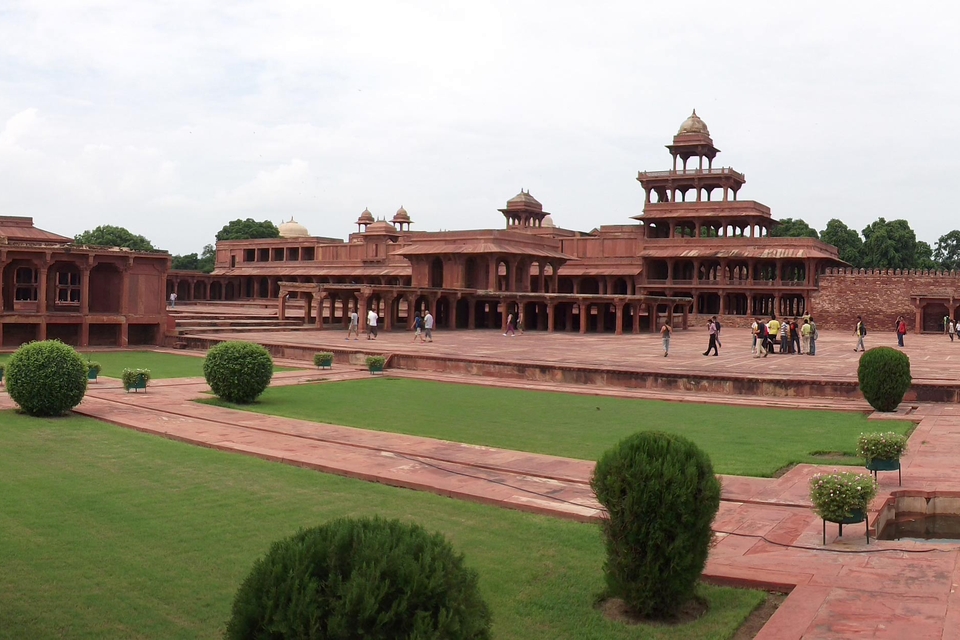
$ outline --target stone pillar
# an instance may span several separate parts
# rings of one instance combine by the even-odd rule
[[[596,305],[597,309],[597,315],[598,319],[597,326],[597,333],[603,333],[605,330],[605,318],[608,306],[608,303],[602,303]]]
[[[590,311],[589,306],[584,304],[582,300],[578,301],[578,306],[580,314],[580,327],[579,332],[582,334],[586,334],[590,315]]]
[[[476,328],[476,300],[471,296],[468,300],[468,329],[473,330]]]
[[[39,268],[38,293],[38,314],[43,315],[47,313],[47,299],[48,285],[47,281],[48,273],[48,266],[46,263],[42,263]],[[46,337],[40,337],[41,341]]]
[[[556,302],[548,302],[545,306],[546,315],[547,323],[547,332],[551,333],[555,331],[555,326]]]
[[[459,298],[458,297],[451,300],[448,327],[449,330],[455,330],[457,325],[457,309]]]
[[[719,315],[723,316],[727,313],[726,306],[727,308],[726,301],[726,292],[721,290],[719,293],[720,304],[719,309]]]
[[[361,332],[365,331],[367,326],[367,297],[364,291],[362,289],[358,296],[359,302],[359,321],[358,330]]]
[[[278,304],[278,321],[286,321],[286,306],[288,294],[281,292]]]
[[[572,328],[573,312],[573,303],[569,303],[566,307],[565,312],[565,330],[569,332],[573,330]]]
[[[922,309],[920,305],[915,306],[915,333],[920,335],[922,324]]]
[[[640,332],[640,303],[632,303],[631,306],[633,312],[632,319],[632,333],[637,334]]]
[[[683,310],[682,325],[682,329],[686,330],[688,327],[689,311],[689,307],[686,305],[684,305]]]
[[[616,322],[615,335],[622,335],[623,331],[622,330],[623,310],[624,306],[624,302],[618,302],[615,304],[616,312]]]
[[[393,303],[395,299],[395,296],[389,296],[384,298],[384,316],[382,320],[383,328],[384,331],[391,331],[393,327],[394,317],[394,308]]]

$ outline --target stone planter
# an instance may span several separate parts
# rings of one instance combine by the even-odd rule
[[[99,373],[99,371],[95,369],[89,369],[88,372],[88,381],[95,382],[97,381]]]
[[[829,522],[834,522],[838,524],[839,536],[842,537],[842,529],[844,524],[854,524],[867,521],[865,510],[853,510],[852,515],[839,521],[832,520]],[[826,545],[826,526],[827,520],[823,519],[823,544]],[[867,545],[870,541],[869,534],[869,523],[865,525]]]

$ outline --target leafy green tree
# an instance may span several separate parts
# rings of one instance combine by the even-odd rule
[[[915,233],[910,227],[908,222],[903,219],[888,221],[882,217],[862,230],[864,241],[862,252],[862,265],[867,268],[878,268],[909,269],[918,267],[917,242]]]
[[[929,243],[922,241],[917,241],[917,261],[916,268],[923,269],[938,269],[943,268],[934,260],[933,250]]]
[[[839,258],[855,267],[861,267],[861,254],[863,243],[862,239],[856,230],[851,229],[838,219],[831,219],[824,230],[820,232],[820,240],[839,249]]]
[[[125,228],[111,225],[101,225],[94,229],[85,231],[74,238],[77,244],[93,246],[118,247],[127,248],[136,251],[155,251],[156,249],[152,243],[143,236],[134,234]]]
[[[819,234],[802,219],[784,218],[770,230],[770,237],[810,237],[817,238]]]
[[[259,223],[251,218],[244,220],[238,219],[230,222],[221,229],[216,235],[216,241],[268,238],[275,238],[279,237],[279,229],[269,219]]]
[[[939,238],[936,244],[933,257],[939,268],[950,270],[960,269],[960,230],[953,230]]]
[[[196,271],[206,273],[214,271],[216,251],[213,245],[208,244],[204,248],[202,254],[193,253],[173,256],[172,263],[172,269],[188,271]]]

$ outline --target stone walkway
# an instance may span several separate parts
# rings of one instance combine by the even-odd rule
[[[809,507],[807,484],[811,476],[825,468],[801,465],[777,479],[724,476],[721,508],[714,525],[718,538],[704,575],[720,583],[780,589],[791,593],[757,638],[783,640],[793,638],[919,638],[960,639],[960,544],[933,544],[903,541],[873,541],[867,547],[862,526],[850,525],[840,539],[835,525],[828,527],[828,545],[822,546],[822,524]],[[593,463],[589,462],[233,411],[194,402],[207,389],[202,379],[152,380],[147,394],[125,394],[117,381],[103,378],[91,388],[77,412],[116,424],[196,444],[401,487],[426,490],[449,496],[584,521],[595,521],[601,514],[588,485]],[[960,451],[960,406],[920,404],[910,416],[919,422],[904,462],[904,491],[960,495],[960,478],[953,470]],[[337,367],[332,373],[308,370],[277,373],[273,384],[295,384],[369,377],[365,371]],[[881,494],[873,506],[872,520],[886,497],[898,488],[895,474],[880,474]],[[812,404],[801,399],[778,399],[776,407],[805,409]],[[429,376],[450,381],[497,384],[486,378]],[[770,406],[770,399],[739,398],[726,401]],[[605,391],[612,394],[651,398],[651,391]],[[539,383],[538,388],[567,391],[569,387]],[[12,406],[5,393],[0,395],[0,407]],[[707,400],[684,394],[687,401]]]

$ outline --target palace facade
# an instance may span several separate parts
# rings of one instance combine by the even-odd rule
[[[291,299],[304,309],[304,321],[320,328],[342,325],[355,309],[364,321],[367,309],[377,309],[385,329],[412,326],[413,310],[431,309],[441,328],[502,328],[509,313],[523,313],[525,328],[550,331],[615,332],[657,331],[663,321],[685,327],[690,317],[720,315],[733,324],[748,324],[753,317],[798,316],[811,311],[811,295],[818,290],[818,276],[829,268],[844,267],[835,248],[812,238],[782,238],[769,235],[776,223],[766,205],[737,198],[746,177],[732,168],[713,166],[718,153],[705,123],[693,112],[667,147],[673,167],[662,171],[641,171],[637,177],[644,194],[644,211],[631,224],[605,225],[587,233],[560,228],[531,194],[523,190],[500,209],[506,228],[440,232],[412,231],[410,214],[401,207],[390,221],[378,220],[366,209],[356,221],[358,231],[345,240],[315,237],[293,219],[280,225],[281,238],[218,242],[215,272],[209,275],[172,271],[167,278],[167,293],[176,292],[179,300],[278,299],[282,318]]]
[[[33,340],[56,339],[78,347],[97,346],[157,345],[163,344],[166,327],[166,312],[163,294],[170,258],[166,253],[144,253],[125,250],[78,246],[69,238],[36,228],[30,217],[0,216],[0,346],[13,347]]]

